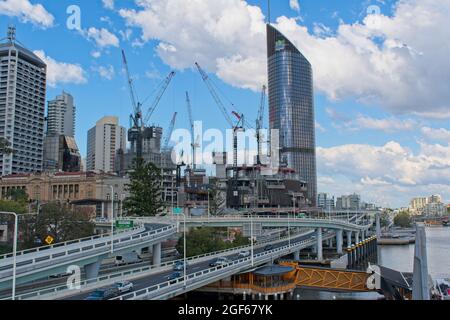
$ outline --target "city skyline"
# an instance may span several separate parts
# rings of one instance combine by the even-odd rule
[[[431,1],[413,1],[377,3],[383,15],[367,16],[368,1],[354,1],[335,10],[323,1],[300,1],[300,13],[289,7],[289,0],[279,4],[272,4],[272,22],[311,60],[315,74],[319,190],[333,194],[360,193],[369,201],[391,206],[406,206],[413,196],[440,193],[447,203],[450,199],[450,174],[448,169],[450,154],[448,114],[445,110],[445,92],[437,87],[434,96],[428,83],[440,74],[426,74],[421,66],[428,62],[448,71],[448,66],[431,53],[440,37],[434,37],[426,47],[421,33],[414,38],[405,30],[399,28],[397,32],[381,28],[379,32],[387,38],[377,44],[372,28],[376,17],[399,27],[407,9],[419,14],[428,9],[439,14],[431,26],[446,28],[444,20],[438,19],[447,11],[439,12]],[[214,36],[211,30],[204,31],[204,42],[215,44],[205,48],[199,40],[198,22],[188,21],[196,8],[187,8],[185,29],[192,41],[191,47],[181,39],[173,38],[159,27],[167,20],[159,20],[160,25],[147,25],[142,18],[147,14],[156,18],[158,14],[170,16],[162,2],[156,1],[158,12],[150,4],[146,7],[138,7],[131,1],[124,5],[117,2],[114,10],[102,6],[101,0],[91,4],[81,4],[83,32],[66,29],[68,2],[30,1],[35,5],[41,3],[46,13],[32,18],[18,8],[0,6],[0,13],[9,17],[0,21],[0,28],[4,31],[9,23],[14,23],[18,28],[17,37],[29,49],[38,53],[49,65],[47,102],[65,90],[73,95],[77,106],[77,141],[84,157],[86,153],[87,130],[104,115],[118,115],[122,126],[128,127],[127,119],[131,111],[125,78],[121,71],[119,48],[124,47],[130,57],[130,65],[139,93],[145,98],[167,72],[173,68],[180,72],[152,118],[154,122],[166,128],[173,112],[182,110],[178,127],[189,127],[183,99],[185,90],[191,91],[194,109],[194,118],[205,121],[207,126],[225,130],[226,126],[197,73],[190,69],[195,59],[203,56],[204,61],[199,61],[209,73],[216,75],[215,82],[249,119],[256,118],[259,94],[257,90],[265,81],[265,60],[262,69],[258,49],[265,46],[263,29],[267,8],[264,2],[259,12],[256,1],[249,1],[239,5],[237,1],[220,1],[218,8],[236,9],[235,20],[245,26],[251,22],[254,27],[249,37],[240,36],[234,28],[228,28],[230,11],[217,12],[204,3],[205,8],[215,17],[224,17],[223,24],[218,23],[214,25],[222,36]],[[405,80],[411,76],[421,76],[425,85],[424,91],[413,94],[414,85]],[[373,60],[377,53],[386,58],[393,54],[410,67],[405,69],[391,61]],[[379,80],[390,75],[397,79],[395,92],[387,89],[393,83],[382,84]],[[340,60],[344,67],[338,67],[332,64],[347,56],[355,67],[347,69],[348,77],[342,69],[350,66],[347,60]],[[201,119],[205,109],[217,112],[216,116]],[[65,44],[61,48],[49,42],[51,36]],[[372,74],[375,80],[360,78],[365,71]],[[356,53],[361,46],[369,47],[368,52],[360,54]],[[227,45],[229,37],[234,39],[233,45]],[[448,83],[448,78],[440,78],[441,83]],[[390,70],[386,74],[381,71],[385,66]],[[324,65],[325,57],[332,62]],[[435,97],[426,101],[422,98]]]

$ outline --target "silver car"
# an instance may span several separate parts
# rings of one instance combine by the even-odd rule
[[[126,281],[122,281],[115,283],[115,287],[119,290],[120,294],[131,292],[134,290],[134,286],[132,282]]]

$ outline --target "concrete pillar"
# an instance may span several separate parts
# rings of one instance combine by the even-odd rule
[[[98,278],[101,262],[100,260],[99,260],[95,262],[84,266],[85,272],[86,280],[94,280]]]
[[[328,241],[328,247],[331,248],[333,247],[333,241],[334,240],[330,239]]]
[[[354,245],[353,244],[351,248],[352,260],[352,267],[356,265],[357,261],[356,263],[356,246]]]
[[[351,247],[352,243],[352,231],[346,231],[347,242],[347,246],[350,247]]]
[[[348,269],[352,267],[353,263],[352,260],[352,256],[351,247],[347,247],[347,267]]]
[[[160,266],[161,264],[161,243],[158,243],[153,245],[153,265],[156,266]]]
[[[338,254],[342,254],[343,252],[343,231],[342,229],[338,229],[336,233],[336,240],[337,252]]]
[[[269,299],[268,295],[265,295],[265,300],[269,300]]]
[[[323,260],[323,255],[322,238],[322,228],[317,228],[316,234],[317,244],[317,258],[319,261]]]
[[[294,252],[294,259],[295,261],[299,261],[300,259],[300,250],[298,250]]]
[[[276,294],[274,294],[274,300],[278,300],[278,295]]]
[[[428,273],[427,256],[426,237],[425,228],[423,224],[416,226],[416,237],[414,257],[413,284],[412,300],[430,300],[429,290],[428,285]]]
[[[104,212],[105,210],[104,206],[104,202],[102,202],[101,209],[101,217],[104,218],[105,218]]]
[[[377,212],[376,215],[376,234],[377,238],[381,238],[381,223],[380,212]]]
[[[360,241],[359,236],[359,232],[355,232],[355,244],[358,244]]]
[[[284,295],[282,292],[280,295],[280,300],[284,300]]]
[[[244,290],[243,295],[243,301],[247,300],[246,299],[246,293]]]

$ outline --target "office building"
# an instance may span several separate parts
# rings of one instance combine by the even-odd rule
[[[302,180],[306,180],[308,192],[307,198],[314,207],[317,201],[317,184],[316,161],[315,130],[314,100],[313,91],[313,77],[311,64],[293,44],[282,34],[271,25],[267,25],[269,96],[269,115],[270,129],[278,129],[280,137],[280,161],[296,171]]]
[[[81,171],[81,157],[75,138],[63,135],[51,134],[53,135],[47,135],[44,140],[44,171],[76,172]]]
[[[117,150],[125,150],[126,146],[126,132],[125,128],[120,126],[118,117],[110,116],[106,116],[98,121],[94,127],[88,131],[87,151],[86,170],[100,172],[114,172],[115,168],[115,161]]]
[[[0,154],[0,174],[5,175],[43,171],[43,147],[45,120],[46,72],[46,64],[32,52],[17,43],[15,36],[15,27],[9,27],[6,43],[0,44],[0,137],[9,143],[14,152]]]
[[[350,195],[345,195],[337,198],[336,201],[336,209],[341,210],[357,210],[361,209],[361,199],[360,195],[354,194]]]
[[[75,137],[75,130],[76,108],[74,104],[74,100],[71,95],[63,91],[61,95],[57,96],[55,99],[48,102],[47,130],[47,135],[63,135],[71,137]]]
[[[327,210],[334,210],[335,208],[335,200],[334,196],[331,196],[325,193],[319,193],[318,196],[317,203],[317,207]]]

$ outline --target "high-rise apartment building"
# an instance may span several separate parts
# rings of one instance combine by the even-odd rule
[[[14,153],[0,153],[0,172],[2,176],[13,174],[42,171],[43,165],[43,146],[45,118],[46,74],[46,64],[31,51],[16,43],[14,27],[9,27],[6,43],[0,44],[0,138],[8,141]]]
[[[120,149],[125,150],[126,148],[126,132],[125,128],[120,126],[118,117],[110,116],[106,116],[98,121],[94,127],[88,131],[87,151],[86,168],[87,171],[107,172],[114,172],[116,152]]]
[[[308,197],[312,205],[316,205],[317,199],[316,147],[315,142],[315,124],[312,67],[310,63],[294,45],[282,34],[268,23],[267,28],[269,95],[269,115],[270,129],[278,129],[280,138],[280,160],[296,171],[300,178],[306,180],[308,192]]]
[[[72,95],[65,92],[61,92],[63,93],[55,98],[55,99],[48,102],[47,130],[47,135],[63,135],[71,137],[75,137],[75,119],[76,109]]]

